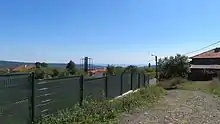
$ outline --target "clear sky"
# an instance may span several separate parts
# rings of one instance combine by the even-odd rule
[[[0,54],[0,60],[7,60],[26,61],[33,62],[37,61],[54,62],[65,62],[72,60],[79,63],[81,57],[86,56],[93,57],[94,63],[117,64],[145,64],[154,57],[150,56],[152,52],[160,57],[174,55],[177,53],[184,53],[192,51],[220,40],[220,0],[0,0],[0,41],[1,45]]]

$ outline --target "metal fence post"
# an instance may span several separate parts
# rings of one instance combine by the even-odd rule
[[[131,85],[130,90],[133,90],[133,72],[131,72]]]
[[[150,76],[148,75],[147,75],[147,81],[149,87]]]
[[[144,74],[143,73],[144,77],[144,88],[146,85],[146,75]]]
[[[140,73],[138,73],[138,88],[142,87],[140,85]]]
[[[35,75],[33,71],[31,74],[31,122],[34,123],[35,123],[35,106],[36,108],[35,103],[35,89],[36,91],[35,82]]]
[[[125,73],[122,73],[121,76],[120,89],[120,95],[124,94],[123,93],[123,74]]]
[[[105,80],[105,97],[108,98],[108,75],[107,73]]]
[[[80,77],[80,106],[84,105],[83,104],[83,97],[84,83],[84,76],[82,74]]]

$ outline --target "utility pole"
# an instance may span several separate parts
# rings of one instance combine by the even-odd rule
[[[156,68],[156,78],[158,81],[158,67],[157,56],[155,56]]]

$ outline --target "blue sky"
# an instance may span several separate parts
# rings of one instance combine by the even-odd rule
[[[83,56],[87,56],[92,57],[95,63],[124,64],[144,64],[153,59],[151,55],[153,53],[161,57],[173,55],[177,53],[186,53],[200,48],[220,40],[220,15],[219,0],[0,0],[0,41],[1,45],[0,56],[0,60],[7,60],[26,61],[33,62],[37,61],[54,62],[65,62],[72,60],[78,63]],[[217,45],[211,47],[217,47]]]

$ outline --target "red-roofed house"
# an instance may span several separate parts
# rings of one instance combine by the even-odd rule
[[[190,66],[191,73],[190,78],[193,80],[210,80],[217,75],[217,71],[220,71],[220,48],[217,48],[210,50],[194,56],[190,58],[192,59],[191,64],[191,68]]]
[[[12,72],[21,72],[29,70],[35,67],[35,65],[22,65],[17,67],[13,69],[12,68]]]

